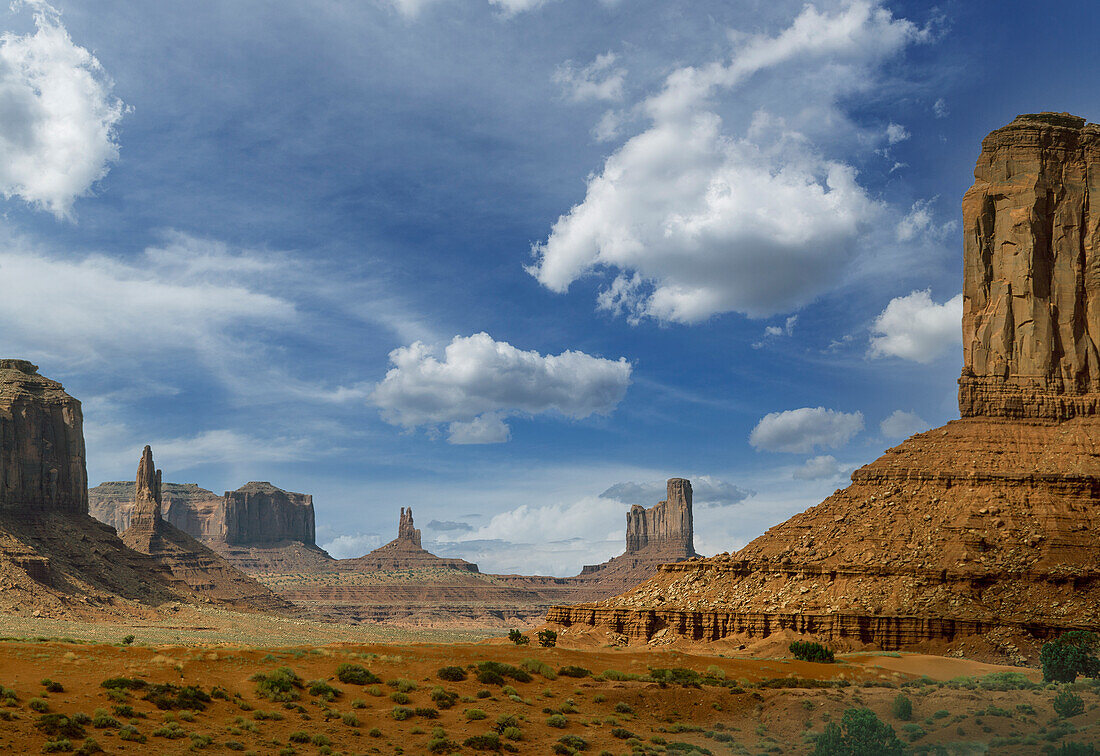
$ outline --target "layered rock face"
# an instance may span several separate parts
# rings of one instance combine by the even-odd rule
[[[24,360],[0,358],[0,510],[12,512],[59,512],[81,514],[88,512],[87,487],[81,405],[64,391],[61,384],[39,375],[37,366]]]
[[[398,541],[408,543],[420,549],[422,543],[420,530],[414,527],[412,509],[410,506],[407,510],[403,506],[400,511],[398,534]]]
[[[1068,114],[1025,114],[985,138],[975,171],[975,182],[963,199],[964,259],[963,373],[960,382],[960,409],[962,416],[1063,419],[1096,415],[1100,409],[1100,361],[1096,346],[1100,338],[1100,220],[1092,211],[1091,198],[1100,198],[1100,127]]]
[[[677,478],[667,480],[667,498],[649,509],[635,504],[627,514],[626,553],[632,554],[653,545],[662,549],[683,551],[686,556],[694,556],[692,509],[692,488],[689,480]]]
[[[468,572],[478,572],[478,566],[461,559],[441,558],[423,549],[421,545],[421,531],[415,528],[411,508],[401,507],[397,538],[361,557],[339,561],[337,567],[342,570],[369,571],[393,571],[439,569],[458,570]]]
[[[1087,212],[1090,183],[1100,174],[1100,154],[1090,147],[1098,128],[1066,115],[1042,114],[1022,117],[987,137],[964,207],[966,238],[964,329],[965,364],[960,385],[961,419],[911,438],[853,474],[852,485],[772,529],[736,553],[662,566],[656,576],[633,590],[602,602],[552,609],[547,619],[565,626],[600,627],[644,640],[758,638],[778,632],[813,635],[843,647],[940,648],[978,634],[1018,662],[1025,662],[1023,648],[1070,628],[1100,629],[1100,454],[1100,419],[1094,412],[1096,353],[1092,309],[1100,300],[1100,265],[1093,257],[1095,222]]]
[[[179,484],[164,481],[162,485],[161,515],[164,519],[194,537],[203,540],[219,538],[224,528],[224,498],[194,484]],[[88,490],[89,513],[98,520],[113,527],[120,533],[128,529],[134,504],[135,481],[104,482]]]
[[[283,541],[298,541],[310,545],[315,545],[315,530],[314,507],[311,495],[284,491],[266,482],[251,482],[235,491],[225,493],[225,527],[223,540],[230,545],[262,544]]]

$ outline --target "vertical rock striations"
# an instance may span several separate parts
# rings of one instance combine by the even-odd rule
[[[650,546],[669,551],[682,551],[687,556],[694,556],[693,538],[692,491],[690,481],[680,478],[672,478],[667,481],[667,495],[665,500],[648,509],[635,504],[627,514],[626,553],[633,554]]]
[[[1022,116],[985,137],[975,170],[975,181],[963,199],[964,261],[963,367],[959,396],[961,416],[1065,419],[1100,411],[1100,359],[1096,350],[1100,337],[1100,221],[1090,204],[1100,193],[1100,127],[1068,114],[1043,113]]]
[[[225,527],[223,540],[230,545],[268,544],[283,541],[299,541],[311,546],[315,545],[315,521],[312,495],[284,491],[267,482],[251,482],[235,491],[225,493]]]
[[[87,484],[81,404],[65,392],[61,384],[39,375],[37,366],[24,360],[0,358],[0,511],[32,513],[47,512],[88,513]]]
[[[398,541],[407,543],[418,548],[422,548],[421,535],[420,529],[414,528],[412,508],[408,508],[402,507],[400,511],[398,534]]]
[[[362,572],[420,570],[439,568],[478,573],[478,565],[455,558],[441,558],[423,549],[421,545],[421,531],[415,528],[411,508],[401,507],[397,538],[382,546],[358,558],[341,560],[336,564],[338,569]]]

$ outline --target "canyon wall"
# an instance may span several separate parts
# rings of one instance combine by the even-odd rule
[[[315,528],[314,507],[311,495],[284,491],[267,482],[251,482],[235,491],[225,493],[225,526],[223,540],[229,545],[262,544],[283,541],[298,541],[315,546]]]
[[[24,360],[0,359],[0,511],[21,512],[57,512],[84,513],[88,511],[87,484],[81,405],[64,391],[61,384],[39,375],[37,366]]]
[[[635,504],[627,514],[626,553],[631,554],[652,546],[665,550],[688,552],[689,556],[694,555],[693,538],[692,489],[690,481],[678,478],[668,479],[666,499],[647,509]]]

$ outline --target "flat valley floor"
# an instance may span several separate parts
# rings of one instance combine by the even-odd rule
[[[613,754],[805,754],[813,751],[812,738],[850,709],[867,707],[894,729],[911,753],[1038,754],[1071,743],[1100,745],[1100,687],[1094,680],[1059,686],[1041,684],[1038,670],[916,654],[844,654],[833,664],[804,663],[790,659],[738,657],[684,648],[521,648],[499,638],[478,641],[409,631],[393,638],[395,631],[259,617],[179,606],[158,620],[126,627],[0,617],[0,677],[0,753],[39,753],[68,747],[79,753],[105,753],[403,754],[499,752]],[[1084,712],[1066,718],[1054,713],[1053,698],[1068,687],[1082,699]],[[264,697],[257,675],[286,682],[285,701]],[[911,701],[912,717],[899,720],[893,707],[900,694]],[[340,665],[354,665],[349,680],[340,681]],[[122,633],[136,635],[131,644],[122,644]]]

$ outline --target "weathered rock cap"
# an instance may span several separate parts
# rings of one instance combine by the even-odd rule
[[[38,366],[26,360],[14,358],[0,358],[0,370],[15,370],[30,375],[37,374]]]

